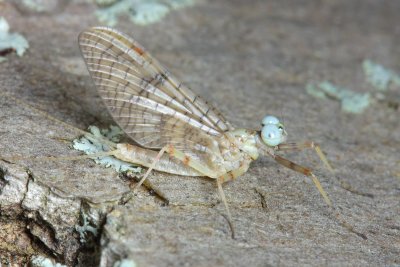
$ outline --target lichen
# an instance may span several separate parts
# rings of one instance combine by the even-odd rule
[[[391,86],[400,87],[400,75],[398,75],[393,71],[382,66],[367,59],[363,61],[362,66],[366,81],[371,84],[374,90],[370,90],[366,93],[359,93],[346,89],[338,87],[329,82],[326,81],[315,84],[316,83],[308,83],[305,88],[307,93],[317,98],[333,98],[341,101],[342,110],[346,112],[355,113],[361,113],[374,101],[380,101],[384,100],[388,102],[388,105],[397,109],[398,105],[398,98],[391,96],[389,88],[394,88]]]
[[[386,91],[389,87],[390,84],[393,83],[398,86],[400,86],[400,76],[395,73],[395,72],[369,60],[364,60],[362,64],[363,70],[366,77],[366,81],[371,84],[374,88],[380,91]]]
[[[310,83],[306,85],[306,91],[311,95],[318,98],[333,98],[341,101],[341,106],[343,111],[351,113],[361,113],[370,105],[371,101],[370,94],[368,93],[359,93],[343,88],[338,87],[327,81],[316,84]]]
[[[66,267],[66,265],[64,265],[57,263],[52,260],[48,258],[46,258],[42,256],[35,256],[31,258],[30,266],[35,267]]]
[[[97,2],[100,7],[100,9],[96,11],[96,15],[101,22],[114,27],[118,22],[118,18],[122,15],[128,15],[132,22],[139,25],[146,25],[158,22],[167,15],[170,11],[193,5],[196,2],[193,0],[123,0],[118,1],[107,1],[104,3],[103,1]]]
[[[29,44],[27,40],[21,35],[17,33],[9,33],[9,25],[5,18],[4,17],[0,17],[0,51],[3,51],[9,49],[15,50],[18,56],[22,56],[26,50],[29,46]],[[0,57],[0,62],[4,61],[5,59],[4,57]]]
[[[34,0],[22,0],[21,3],[25,5],[25,6],[33,11],[38,12],[42,12],[46,10],[46,6],[40,1]]]
[[[95,0],[96,4],[99,6],[109,6],[113,4],[114,4],[120,0]]]
[[[129,259],[123,259],[119,261],[116,261],[113,265],[113,267],[136,267],[136,263],[133,260]]]
[[[108,146],[101,141],[105,138],[112,142],[116,143],[120,141],[119,140],[123,132],[119,127],[115,126],[110,126],[110,129],[105,129],[101,130],[94,126],[90,126],[89,131],[93,136],[99,138],[93,138],[88,136],[84,136],[80,138],[73,141],[73,148],[77,150],[81,151],[88,155],[103,152],[105,152],[109,150]],[[113,167],[118,172],[123,172],[130,171],[136,173],[141,172],[141,167],[135,166],[132,164],[122,161],[111,156],[100,156],[93,159],[96,163],[102,165],[106,167]]]
[[[68,0],[14,0],[16,1],[11,1],[18,10],[20,12],[25,15],[36,14],[54,14],[54,13],[62,10],[70,1]]]
[[[145,25],[154,23],[162,19],[169,12],[169,8],[166,6],[160,3],[155,2],[151,3],[152,2],[146,3],[145,2],[136,5],[132,7],[131,12],[132,12],[131,16],[131,20],[136,24],[141,25]]]
[[[91,233],[94,235],[92,236],[97,236],[98,232],[96,227],[91,226],[88,220],[88,216],[83,212],[82,213],[83,225],[81,226],[79,225],[75,226],[76,231],[79,233],[81,243],[85,243],[87,238],[87,233]]]

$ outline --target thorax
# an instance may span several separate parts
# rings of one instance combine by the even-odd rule
[[[220,164],[225,170],[229,171],[240,167],[245,161],[250,162],[257,159],[259,155],[258,150],[256,144],[256,136],[257,132],[255,130],[241,129],[236,129],[231,131],[226,132],[221,138],[219,144],[220,156]]]

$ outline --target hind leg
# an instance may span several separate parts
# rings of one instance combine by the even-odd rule
[[[185,165],[189,167],[194,169],[205,176],[211,178],[216,179],[217,182],[218,192],[226,210],[228,218],[228,222],[232,232],[232,236],[234,239],[235,234],[231,215],[222,186],[223,183],[232,180],[241,175],[247,171],[250,165],[251,160],[244,161],[240,167],[231,171],[221,174],[217,174],[221,172],[217,170],[210,169],[205,163],[195,159],[176,149],[171,145],[167,145],[161,149],[157,155],[142,179],[137,186],[140,186],[147,178],[150,173],[155,167],[157,163],[161,160],[164,153],[168,153],[170,156],[175,158],[179,160]]]

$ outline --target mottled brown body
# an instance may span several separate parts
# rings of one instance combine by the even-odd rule
[[[208,177],[215,179],[225,174],[244,166],[248,166],[253,160],[257,159],[258,155],[248,151],[257,151],[257,132],[243,129],[239,129],[233,131],[227,132],[219,138],[221,139],[209,146],[213,153],[209,160],[205,163],[215,174]],[[205,176],[203,173],[191,167],[191,161],[196,160],[185,154],[182,162],[173,156],[175,152],[167,149],[168,154],[162,155],[153,168],[158,171],[185,176]],[[159,151],[154,151],[129,144],[118,144],[117,149],[113,155],[121,160],[147,167],[150,167],[157,155]]]

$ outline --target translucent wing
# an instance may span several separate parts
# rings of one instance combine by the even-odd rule
[[[174,77],[156,60],[149,55],[137,42],[125,35],[111,28],[105,27],[95,27],[81,33],[79,37],[80,47],[90,73],[104,102],[115,120],[128,135],[139,144],[148,148],[159,149],[168,144],[172,144],[177,148],[195,157],[200,152],[208,152],[215,142],[216,138],[224,132],[233,128],[222,115],[181,83]]]

